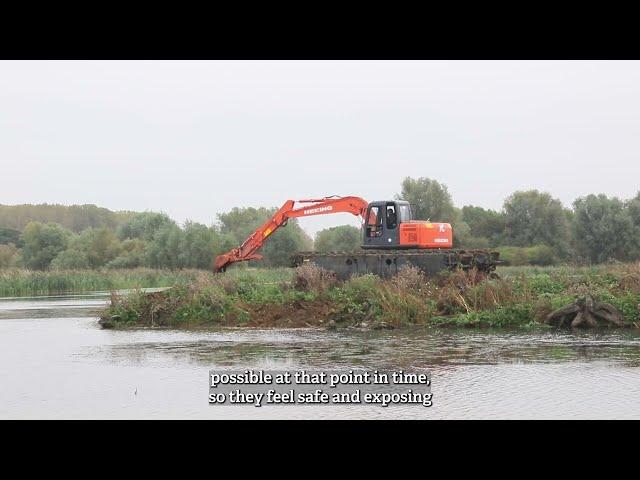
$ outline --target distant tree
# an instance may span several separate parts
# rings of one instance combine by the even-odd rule
[[[636,260],[640,259],[640,191],[636,196],[627,202],[625,206],[629,216],[630,217],[634,227],[634,232],[633,237],[638,246],[631,246],[629,252],[629,259]]]
[[[132,215],[132,212],[116,212],[91,204],[70,206],[54,204],[24,204],[22,205],[0,205],[0,227],[8,228],[22,231],[29,222],[35,221],[43,223],[56,223],[76,233],[80,232],[88,228],[96,228],[105,227],[113,229]]]
[[[436,222],[444,222],[453,223],[457,218],[456,211],[451,197],[446,186],[435,180],[423,177],[416,179],[407,176],[402,182],[400,194],[396,195],[397,199],[405,200],[409,202],[411,206],[414,218],[418,220],[430,220]]]
[[[290,220],[288,224],[274,233],[265,244],[261,252],[264,256],[264,260],[255,266],[284,267],[291,266],[291,255],[300,251],[310,251],[313,247],[313,241],[299,226],[297,222]]]
[[[233,247],[233,242],[230,242],[228,237],[223,236],[216,227],[208,227],[199,223],[187,221],[184,226],[179,256],[180,263],[181,267],[190,268],[211,269],[213,265],[213,261],[216,255],[227,251]]]
[[[551,247],[547,245],[538,245],[531,247],[527,248],[527,255],[528,263],[532,265],[538,265],[540,266],[551,265],[557,262],[558,258],[555,250]]]
[[[502,243],[505,227],[505,215],[501,212],[497,212],[493,210],[475,206],[468,205],[461,208],[462,220],[470,227],[470,235],[475,238],[486,238],[487,244],[498,245]]]
[[[316,235],[314,245],[316,251],[322,252],[339,251],[353,251],[358,249],[362,243],[362,234],[360,229],[349,225],[344,225],[321,230]]]
[[[578,253],[592,262],[602,262],[611,259],[626,260],[637,258],[640,240],[638,236],[638,232],[633,220],[633,208],[625,208],[625,204],[616,197],[610,198],[603,194],[596,195],[592,194],[578,199],[574,202],[574,240]]]
[[[137,213],[132,216],[126,221],[118,227],[117,232],[118,236],[121,240],[137,238],[148,241],[152,240],[157,231],[168,225],[177,226],[175,222],[170,217],[164,213],[150,212]]]
[[[453,229],[453,235],[454,247],[460,247],[474,241],[469,225],[464,220],[461,211],[456,208],[446,186],[435,180],[423,177],[416,179],[406,176],[401,185],[401,193],[396,195],[396,199],[405,200],[410,203],[414,219],[450,223]]]
[[[91,267],[86,253],[83,251],[72,249],[68,249],[59,253],[53,260],[50,265],[51,269],[59,270],[70,269],[87,269]]]
[[[15,229],[7,228],[0,227],[0,244],[14,244],[14,246],[20,247],[21,245],[20,240],[20,236],[21,232]]]
[[[0,268],[4,268],[15,267],[19,266],[21,262],[20,252],[18,248],[12,243],[6,244],[0,244]]]
[[[467,249],[484,249],[493,248],[499,245],[495,243],[491,243],[486,237],[476,237],[469,235],[461,241],[461,247]]]
[[[90,267],[95,268],[101,267],[117,257],[120,253],[121,247],[121,243],[113,231],[103,227],[98,229],[89,229],[84,231],[78,238],[78,244],[83,244]]]
[[[165,224],[158,229],[149,243],[145,251],[145,266],[153,268],[165,268],[176,269],[181,267],[180,256],[180,248],[184,237],[184,233],[176,224]]]
[[[626,207],[633,223],[635,227],[640,228],[640,191],[636,196],[627,202]]]
[[[311,239],[298,224],[297,219],[290,219],[287,224],[273,233],[265,243],[260,252],[264,257],[259,265],[266,266],[286,266],[290,264],[290,255],[298,251],[311,249],[313,243]],[[234,246],[240,245],[258,227],[268,220],[276,212],[276,208],[236,208],[226,213],[219,214],[220,230],[223,236],[234,240]]]
[[[65,250],[72,233],[59,225],[51,223],[47,224],[43,224],[39,222],[29,222],[20,236],[24,246],[22,250],[23,263],[27,268],[34,269],[44,269],[48,268],[52,260],[61,252]]]
[[[235,207],[228,212],[219,214],[217,216],[220,226],[221,233],[231,235],[236,244],[242,242],[259,226],[269,219],[275,213],[275,209],[269,209],[264,207],[256,208],[251,207],[245,208]]]
[[[463,219],[461,210],[456,208],[455,211],[454,218],[447,223],[452,223],[453,235],[453,248],[472,248],[472,246],[480,241],[477,237],[473,237],[469,226]]]
[[[558,254],[567,254],[570,228],[566,211],[559,200],[553,198],[547,193],[542,193],[536,190],[515,192],[504,201],[505,240],[506,244],[525,247],[541,244],[556,247]]]
[[[80,234],[72,237],[68,244],[67,250],[59,254],[52,264],[53,268],[101,268],[114,259],[120,254],[121,248],[121,243],[113,231],[105,227],[99,228],[90,228],[85,230]]]
[[[142,266],[144,264],[145,256],[145,251],[147,243],[140,239],[127,239],[121,242],[119,255],[114,259],[109,261],[106,265],[107,268],[134,268]]]

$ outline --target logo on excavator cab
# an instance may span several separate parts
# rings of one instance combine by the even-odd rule
[[[302,214],[307,215],[315,214],[327,211],[329,211],[333,210],[333,206],[330,205],[328,206],[321,207],[304,210]]]

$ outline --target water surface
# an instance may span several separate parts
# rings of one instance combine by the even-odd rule
[[[219,329],[215,330],[102,330],[97,323],[97,312],[109,301],[106,293],[0,300],[0,418],[422,418],[640,418],[640,334],[636,331],[606,331],[578,333],[551,331],[542,332],[463,330],[348,331]],[[349,367],[375,369],[423,369],[432,373],[433,407],[427,408],[415,405],[382,407],[378,406],[210,406],[207,401],[209,369],[344,369]]]

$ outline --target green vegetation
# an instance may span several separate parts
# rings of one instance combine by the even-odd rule
[[[604,195],[589,195],[574,202],[575,219],[573,225],[577,251],[584,257],[593,262],[601,262],[615,259],[623,261],[637,259],[640,254],[640,192],[634,199],[626,203],[616,198],[609,198]]]
[[[539,266],[552,265],[557,263],[559,256],[553,248],[547,245],[537,245],[530,247],[515,247],[511,246],[499,247],[495,248],[500,254],[500,260],[505,262],[509,265],[515,266],[530,265]]]
[[[22,251],[22,260],[25,267],[32,269],[44,269],[61,253],[65,251],[71,236],[71,232],[56,224],[42,224],[38,222],[30,222],[25,228],[22,234],[21,239],[24,244]]]
[[[260,252],[264,257],[257,265],[264,267],[281,267],[290,265],[290,255],[297,251],[312,250],[313,240],[302,230],[296,219],[289,219],[287,225],[277,230],[269,239]],[[220,223],[220,232],[231,240],[231,247],[237,246],[244,242],[249,235],[258,227],[274,215],[276,208],[233,208],[230,212],[217,215]]]
[[[13,243],[8,244],[0,244],[0,269],[12,267],[22,264],[22,261],[20,251]]]
[[[115,212],[93,205],[75,205],[69,206],[54,204],[24,204],[22,205],[0,205],[0,227],[14,230],[19,232],[23,231],[27,224],[33,221],[43,223],[55,223],[74,233],[78,233],[88,228],[95,228],[106,227],[113,230],[136,213],[127,211]],[[3,236],[0,233],[0,243],[6,243],[1,241]]]
[[[183,270],[177,271],[137,268],[138,269],[106,270],[70,270],[48,271],[35,271],[20,269],[8,269],[0,270],[0,297],[55,294],[76,292],[107,291],[113,290],[158,287],[168,287],[178,284],[190,284],[207,273],[197,270]]]
[[[324,252],[357,251],[362,243],[362,235],[360,229],[347,225],[324,229],[316,234],[314,245],[316,251]]]
[[[526,265],[516,266],[511,265],[505,266],[499,266],[496,271],[501,278],[512,278],[518,276],[524,275],[528,277],[543,274],[551,275],[570,276],[604,275],[610,271],[617,271],[625,266],[623,263],[605,263],[596,265],[584,266],[555,265],[535,266]]]
[[[211,270],[214,257],[239,245],[259,226],[272,216],[276,208],[234,208],[218,215],[215,223],[209,226],[189,221],[180,226],[166,214],[158,212],[115,212],[92,205],[0,205],[0,268],[26,268],[36,270],[156,268],[163,269],[179,269],[190,268]],[[406,177],[395,197],[410,201],[415,219],[450,222],[454,230],[454,248],[491,248],[500,251],[502,259],[515,266],[526,265],[542,266],[563,264],[580,265],[608,262],[614,260],[626,262],[640,260],[640,193],[628,201],[604,195],[590,195],[577,199],[570,210],[548,193],[532,190],[515,192],[506,199],[500,211],[469,205],[457,209],[446,186],[433,179]],[[347,251],[357,249],[361,242],[361,231],[351,226],[334,227],[318,232],[314,241],[306,235],[295,219],[290,219],[287,225],[273,233],[260,252],[264,259],[233,268],[288,266],[293,253],[314,248],[319,251]]]
[[[20,239],[21,232],[13,229],[0,227],[0,245],[14,244],[19,247],[22,247]]]
[[[481,207],[468,205],[459,209],[455,207],[446,186],[428,178],[406,178],[402,184],[401,192],[395,197],[407,199],[411,204],[416,218],[450,222],[454,229],[454,246],[468,248],[497,248],[501,253],[501,257],[513,265],[546,265],[562,263],[580,264],[608,262],[612,260],[633,261],[640,259],[640,193],[632,199],[626,201],[604,195],[591,195],[575,200],[572,209],[565,208],[560,201],[547,193],[534,190],[515,192],[505,200],[501,211],[488,210]]]
[[[569,214],[564,208],[559,200],[553,198],[547,193],[542,193],[535,190],[515,192],[504,201],[504,225],[503,240],[505,244],[521,247],[528,247],[540,245],[545,245],[551,247],[561,255],[567,253],[569,236]]]
[[[345,282],[337,281],[330,273],[311,265],[305,265],[295,270],[237,270],[231,275],[210,275],[198,277],[192,285],[182,284],[163,292],[148,294],[137,292],[127,295],[113,295],[111,305],[103,314],[103,322],[112,327],[139,326],[202,326],[299,327],[318,326],[332,328],[351,327],[374,328],[391,328],[411,325],[442,326],[550,328],[542,322],[550,312],[588,294],[598,301],[610,303],[622,313],[627,325],[640,327],[640,264],[626,264],[577,269],[550,267],[502,267],[502,278],[487,279],[476,272],[455,272],[427,280],[417,269],[409,268],[386,280],[370,275],[355,277]]]
[[[29,221],[21,232],[6,228],[0,231],[0,256],[0,268],[25,268],[33,270],[125,269],[142,267],[161,269],[197,269],[210,270],[215,256],[241,244],[254,229],[271,217],[275,209],[237,208],[228,213],[219,215],[219,224],[209,226],[189,221],[180,226],[165,214],[152,212],[135,213],[129,212],[122,217],[116,227],[104,226],[90,226],[78,232],[66,228],[59,223],[49,222]],[[291,219],[287,226],[276,231],[261,252],[264,256],[261,266],[272,267],[289,266],[291,252],[312,249],[312,241],[299,226],[296,219]],[[51,206],[47,206],[38,217],[45,217]],[[19,223],[17,217],[8,224]],[[14,213],[21,214],[22,210],[17,208]],[[77,211],[72,207],[68,207],[72,213]]]
[[[420,220],[430,220],[436,222],[442,222],[451,223],[454,231],[454,247],[486,247],[482,241],[478,245],[478,238],[472,238],[468,224],[464,221],[461,210],[456,208],[447,187],[435,180],[423,177],[416,179],[406,176],[401,185],[401,192],[395,195],[396,199],[403,199],[410,203],[414,219]]]
[[[400,194],[396,195],[396,199],[406,200],[411,204],[415,218],[419,219],[454,223],[458,216],[451,197],[446,186],[434,180],[422,177],[417,179],[406,177],[402,182]]]

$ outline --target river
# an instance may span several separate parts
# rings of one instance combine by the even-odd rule
[[[97,311],[108,302],[106,293],[0,300],[0,419],[184,418],[216,419],[221,418],[307,418],[498,419],[640,418],[640,333],[636,331],[606,331],[575,333],[560,331],[542,332],[430,329],[391,331],[249,330],[240,329],[186,330],[103,330],[97,325]],[[286,370],[300,368],[334,370],[349,368],[398,370],[425,369],[432,374],[433,406],[399,405],[384,407],[373,405],[216,406],[208,404],[208,371],[215,368]]]

